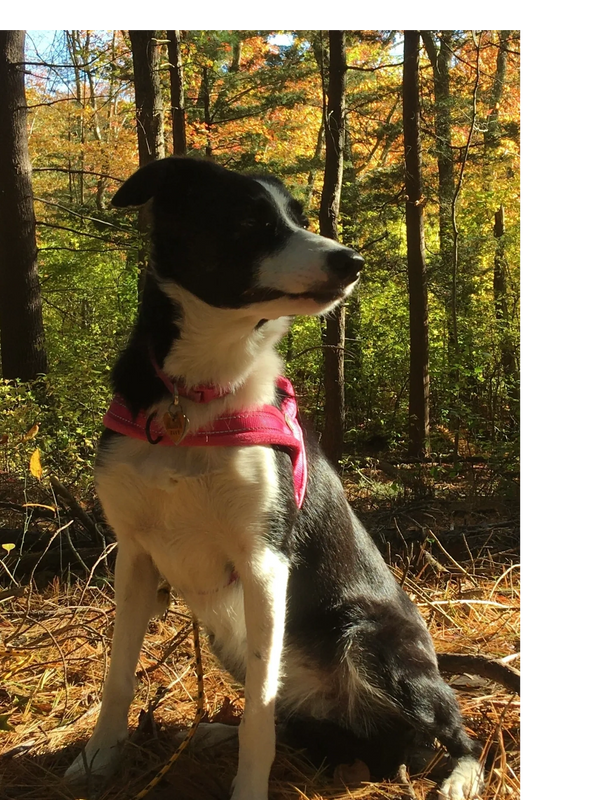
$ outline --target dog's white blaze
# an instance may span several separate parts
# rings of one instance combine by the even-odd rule
[[[288,208],[289,198],[277,185],[270,182],[257,179],[258,184],[259,183],[267,190],[274,200],[281,216],[290,227],[302,230],[290,213]]]
[[[327,255],[340,247],[332,241],[298,227],[281,251],[262,260],[258,275],[258,285],[279,290],[291,294],[299,294],[317,289],[328,281]]]
[[[278,252],[263,259],[260,265],[257,280],[259,286],[275,289],[291,294],[298,294],[318,290],[330,277],[327,268],[327,255],[341,249],[340,245],[332,240],[303,229],[292,219],[288,211],[288,199],[277,187],[266,182],[259,181],[269,192],[277,205],[279,213],[293,231],[283,249]]]

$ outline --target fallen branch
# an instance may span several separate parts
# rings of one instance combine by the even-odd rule
[[[481,677],[495,681],[510,691],[520,694],[520,673],[506,664],[500,661],[477,655],[441,653],[438,656],[438,664],[440,671],[449,674],[475,674]]]
[[[55,476],[50,476],[50,482],[58,498],[60,498],[73,515],[96,540],[100,539],[96,526],[91,517],[87,514],[73,495]]]
[[[25,595],[26,591],[26,587],[22,586],[17,586],[13,589],[1,590],[0,593],[0,602],[9,599],[17,597],[21,597]]]

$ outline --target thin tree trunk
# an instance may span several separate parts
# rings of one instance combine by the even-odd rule
[[[506,276],[507,264],[504,243],[504,209],[502,205],[495,214],[494,235],[496,239],[496,248],[494,260],[494,275],[493,282],[495,313],[496,318],[502,366],[507,386],[507,393],[512,412],[514,417],[519,398],[517,357],[510,338],[509,327],[509,316],[507,300],[507,287]]]
[[[139,167],[165,157],[163,111],[159,71],[160,54],[157,38],[157,31],[143,31],[129,30],[133,61]],[[138,255],[138,298],[142,294],[148,260],[148,249],[146,244],[141,245]],[[142,209],[138,218],[138,228],[143,238],[146,238],[149,227],[147,216]]]
[[[140,167],[165,156],[164,137],[163,110],[159,73],[160,53],[157,37],[157,31],[129,30],[132,49],[134,76],[134,85],[136,109],[136,123],[138,143],[139,163]]]
[[[455,406],[452,416],[451,423],[454,430],[454,458],[458,460],[460,435],[460,407],[462,391],[460,366],[462,361],[458,332],[458,291],[459,269],[459,232],[457,218],[458,203],[475,128],[477,116],[477,104],[480,75],[480,57],[481,35],[475,41],[475,32],[473,32],[477,53],[475,78],[472,96],[472,118],[467,140],[461,161],[459,173],[452,202],[453,249],[452,266],[451,309],[454,352],[451,356],[452,369],[451,373],[455,387]]]
[[[89,88],[90,106],[92,110],[93,126],[93,134],[96,141],[103,144],[103,138],[100,124],[100,120],[96,98],[96,90],[93,73],[89,66],[82,66],[81,70],[87,80]],[[104,194],[106,183],[106,178],[100,177],[96,184],[96,208],[101,211],[104,207]],[[90,50],[90,44],[91,38],[90,33],[88,30],[85,41],[85,45],[81,54],[83,64],[89,64],[91,55]],[[100,151],[104,171],[108,171],[108,165],[105,148],[101,146]]]
[[[309,171],[307,183],[305,204],[306,208],[310,208],[314,189],[314,185],[318,167],[322,155],[324,140],[324,121],[322,121],[318,133],[317,140],[313,157],[313,165]]]
[[[186,139],[183,76],[183,72],[180,47],[180,30],[167,31],[170,80],[171,113],[172,117],[173,143],[173,154],[177,156],[184,156],[187,150]]]
[[[409,394],[409,433],[408,456],[421,459],[429,452],[429,354],[428,331],[428,305],[423,216],[423,201],[421,171],[421,150],[419,116],[419,53],[420,35],[418,31],[404,31],[403,108],[406,179],[406,218],[409,306],[410,347]]]
[[[111,140],[112,120],[116,113],[115,75],[111,69],[108,85],[107,99],[105,105],[107,118],[105,129],[105,138],[102,149],[101,171],[107,175],[110,171],[109,160],[109,153],[111,149]],[[105,203],[106,175],[98,177],[96,193],[96,205],[99,211],[103,210]],[[116,59],[116,32],[113,32],[111,46],[111,57],[114,62]]]
[[[90,93],[90,105],[92,110],[93,120],[93,130],[94,136],[97,141],[102,141],[95,91],[94,79],[90,67],[86,66],[81,68],[88,81]],[[86,36],[85,46],[83,50],[83,61],[86,65],[90,60],[90,42],[91,38],[89,30]]]
[[[507,50],[508,44],[512,31],[503,29],[500,33],[500,38],[496,66],[496,70],[489,103],[490,110],[487,129],[484,134],[484,144],[485,148],[496,147],[500,144],[499,112],[503,91],[505,79],[507,62]]]
[[[197,105],[202,106],[204,114],[204,122],[206,138],[205,155],[208,158],[212,158],[212,125],[211,114],[210,87],[208,67],[204,66],[202,69],[202,76],[199,95]]]
[[[23,70],[25,31],[0,31],[0,165],[0,322],[2,373],[5,379],[31,380],[48,369],[44,340],[40,287],[37,266],[37,248],[31,172],[27,141],[27,110]]]
[[[73,63],[76,95],[76,99],[80,109],[78,117],[78,136],[80,145],[79,160],[78,191],[79,195],[78,199],[80,204],[84,205],[84,169],[85,165],[84,158],[85,130],[84,122],[85,102],[83,89],[84,85],[81,78],[80,61],[81,40],[80,39],[79,31],[74,30],[70,31],[65,31],[67,44],[71,57]]]
[[[433,69],[435,104],[435,131],[438,172],[439,236],[441,274],[445,280],[451,280],[453,269],[454,236],[452,217],[452,205],[455,189],[453,156],[451,146],[451,110],[450,75],[452,31],[441,31],[439,50],[435,43],[433,31],[421,31],[422,37]],[[450,360],[456,351],[455,330],[453,322],[452,303],[451,299],[447,306],[448,352]]]
[[[230,73],[239,71],[241,65],[242,43],[240,38],[233,44],[232,55],[232,59],[229,68]]]
[[[345,87],[347,70],[344,31],[329,31],[329,43],[330,57],[325,126],[325,171],[319,218],[320,234],[338,241],[338,222],[343,170],[343,155],[345,135]],[[341,303],[327,318],[323,337],[324,353],[325,417],[322,444],[325,453],[332,463],[337,466],[342,456],[345,412],[344,378],[345,308]]]

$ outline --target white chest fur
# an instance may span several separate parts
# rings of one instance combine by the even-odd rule
[[[274,454],[270,447],[182,447],[154,446],[132,439],[119,439],[110,445],[110,451],[104,456],[96,476],[97,490],[108,520],[120,541],[131,536],[137,545],[149,554],[160,572],[183,597],[196,615],[202,619],[213,614],[219,592],[225,598],[236,594],[228,584],[235,565],[246,561],[256,550],[257,540],[268,531],[269,518],[275,503],[278,490]]]

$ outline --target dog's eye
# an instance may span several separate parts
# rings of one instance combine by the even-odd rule
[[[274,229],[275,225],[274,221],[254,218],[247,218],[240,223],[240,229],[245,232],[248,231],[259,231],[264,230],[269,231]]]
[[[306,230],[308,230],[310,226],[310,223],[307,217],[302,217],[300,221],[301,227]]]

